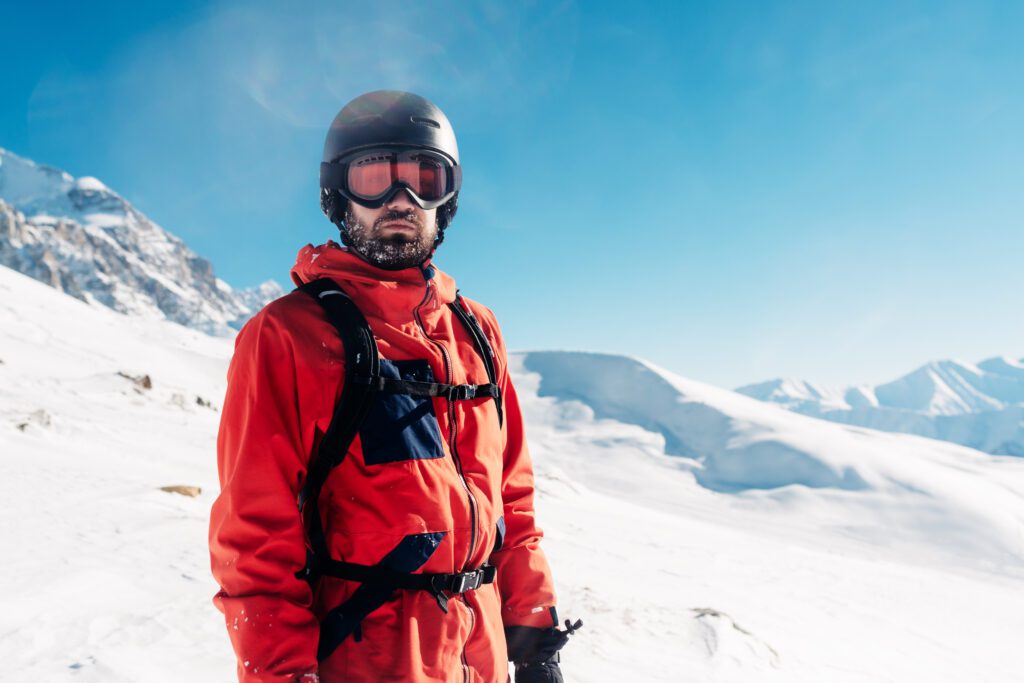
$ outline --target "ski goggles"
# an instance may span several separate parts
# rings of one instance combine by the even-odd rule
[[[444,204],[460,189],[462,169],[445,156],[429,150],[408,148],[398,149],[385,149],[362,150],[321,165],[321,187],[336,189],[349,199],[370,208],[380,208],[400,189],[406,189],[420,208],[428,210]]]

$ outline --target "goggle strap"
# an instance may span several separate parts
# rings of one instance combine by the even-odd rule
[[[338,189],[344,187],[345,176],[347,172],[347,165],[343,164],[322,162],[320,165],[320,187]]]

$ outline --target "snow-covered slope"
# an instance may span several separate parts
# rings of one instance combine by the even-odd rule
[[[511,358],[537,472],[537,507],[560,596],[560,613],[586,621],[563,655],[566,680],[595,683],[630,679],[656,681],[1011,681],[1024,667],[1024,654],[1016,643],[1024,629],[1024,460],[990,456],[955,445],[827,423],[673,375],[642,361],[616,356],[569,353],[526,353]],[[7,550],[0,578],[0,680],[220,682],[233,679],[234,663],[223,622],[209,600],[217,588],[209,575],[205,533],[209,508],[216,493],[214,440],[230,344],[160,320],[139,320],[85,304],[0,267],[0,541]],[[168,485],[199,486],[203,491],[195,498],[159,490]]]
[[[264,304],[282,293],[277,283],[269,282],[252,290],[236,291],[215,276],[211,264],[191,251],[181,240],[165,231],[97,179],[89,177],[75,178],[56,168],[40,165],[0,148],[0,265],[8,266],[85,301],[100,303],[120,312],[154,318],[165,318],[203,331],[228,335]]]
[[[954,442],[994,454],[1024,456],[1024,359],[997,357],[973,364],[950,360],[932,362],[891,382],[876,386],[863,385],[846,388],[821,387],[796,379],[778,379],[742,387],[735,391],[761,400],[773,402],[793,411],[837,422],[888,431],[914,434]]]

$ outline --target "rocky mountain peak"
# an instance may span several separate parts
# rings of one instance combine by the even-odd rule
[[[39,164],[0,148],[0,263],[44,282],[82,300],[98,303],[128,314],[165,318],[211,334],[229,335],[268,301],[283,293],[277,283],[266,283],[250,290],[235,290],[215,276],[212,264],[189,249],[186,244],[141,213],[132,204],[94,177],[75,178],[63,170]]]

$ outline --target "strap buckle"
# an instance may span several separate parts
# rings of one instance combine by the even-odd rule
[[[482,572],[478,571],[459,574],[453,576],[453,581],[451,587],[451,591],[455,593],[463,593],[470,590],[475,590],[479,588],[482,583]]]
[[[431,587],[438,593],[445,590],[451,593],[456,594],[478,589],[483,585],[494,581],[496,574],[496,568],[492,565],[484,565],[474,571],[447,575],[435,575],[431,580]]]
[[[493,565],[485,564],[476,570],[460,574],[453,575],[453,580],[450,590],[455,593],[461,593],[471,590],[479,589],[483,585],[494,582],[496,575],[496,567]]]
[[[477,385],[461,384],[463,385],[458,385],[452,386],[450,393],[450,398],[453,400],[466,400],[475,399],[477,392]]]

